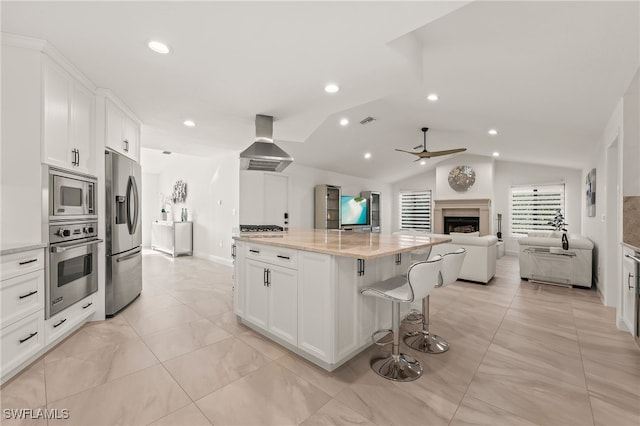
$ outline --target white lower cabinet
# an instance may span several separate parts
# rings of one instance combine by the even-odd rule
[[[193,222],[161,222],[157,221],[152,223],[151,245],[152,249],[164,252],[170,254],[174,257],[181,254],[193,255]]]
[[[44,348],[45,340],[43,312],[36,312],[2,329],[1,339],[2,373],[4,375],[28,360],[34,355]]]
[[[293,345],[297,345],[297,270],[283,267],[269,263],[248,258],[245,263],[245,318],[255,325],[266,330],[285,341]]]
[[[86,321],[96,310],[94,302],[94,297],[96,292],[55,315],[45,321],[45,343],[49,345],[55,342]]]
[[[1,364],[0,369],[3,382],[13,374],[17,368],[26,363],[44,349],[45,345],[44,318],[44,250],[39,248],[2,256],[0,272],[2,279],[0,283],[0,332]]]
[[[390,328],[391,304],[376,298],[361,296],[360,289],[374,282],[405,272],[411,260],[405,255],[397,265],[395,256],[379,258],[362,262],[355,258],[339,257],[326,254],[294,250],[238,241],[236,251],[235,313],[250,325],[264,331],[267,336],[291,344],[289,348],[326,369],[332,370],[371,344],[371,334],[379,328]],[[410,307],[405,305],[402,311],[407,312]]]
[[[635,324],[635,316],[636,308],[635,304],[636,286],[636,263],[632,258],[626,256],[635,256],[634,250],[623,246],[622,251],[623,255],[622,260],[621,307],[621,316],[626,326],[633,335],[637,331],[634,330]]]

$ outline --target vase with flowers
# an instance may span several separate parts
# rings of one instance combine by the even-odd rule
[[[569,244],[566,232],[568,232],[566,228],[568,225],[565,221],[564,215],[562,214],[561,209],[556,209],[555,217],[550,221],[547,224],[553,227],[557,231],[563,231],[562,238],[562,246],[563,250],[568,250]]]

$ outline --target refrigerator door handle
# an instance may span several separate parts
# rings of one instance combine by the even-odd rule
[[[130,235],[133,235],[137,226],[139,211],[139,200],[137,186],[134,176],[129,176],[127,188],[127,203],[126,207],[127,213],[127,224]],[[132,213],[131,208],[133,207],[133,215]],[[133,203],[131,202],[133,197]]]
[[[131,176],[132,186],[134,198],[134,214],[132,228],[132,233],[133,235],[136,231],[139,218],[140,207],[140,203],[137,183],[134,176]]]
[[[134,258],[139,254],[141,253],[141,249],[136,251],[135,252],[123,257],[117,258],[116,261],[117,263],[124,261]]]

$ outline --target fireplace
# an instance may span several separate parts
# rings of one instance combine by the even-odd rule
[[[460,233],[464,233],[475,232],[480,230],[480,217],[468,217],[448,216],[444,216],[444,233],[449,234],[452,232]]]
[[[451,232],[459,232],[461,231],[452,230],[448,224],[445,224],[445,218],[463,222],[454,225],[454,228],[462,229],[462,232],[470,232],[479,231],[479,236],[489,235],[491,231],[491,199],[457,199],[455,200],[434,200],[434,210],[433,214],[434,222],[434,231],[438,234],[447,234]],[[475,223],[470,223],[465,220],[473,219]],[[470,231],[470,226],[474,226],[474,231]]]

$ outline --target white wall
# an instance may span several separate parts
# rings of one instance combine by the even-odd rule
[[[494,187],[492,233],[497,233],[497,214],[502,213],[502,235],[505,242],[505,251],[516,255],[519,249],[517,238],[511,237],[510,220],[510,187],[516,185],[541,184],[550,184],[565,183],[565,220],[569,224],[567,228],[569,233],[580,234],[582,229],[582,210],[583,198],[582,171],[578,169],[546,166],[523,163],[503,161],[495,161],[495,174]]]
[[[390,232],[391,224],[391,209],[393,197],[390,184],[305,166],[294,162],[280,174],[289,176],[289,228],[294,229],[314,229],[314,187],[318,184],[327,184],[341,186],[343,195],[356,195],[365,190],[381,191],[381,214],[382,232],[386,233]],[[260,202],[262,188],[261,184],[264,173],[253,171],[240,171],[240,224],[262,224],[262,210],[256,207]]]
[[[400,230],[399,203],[399,193],[402,191],[418,191],[431,190],[433,199],[437,199],[436,192],[436,170],[429,170],[424,173],[410,177],[400,181],[396,182],[392,185],[392,195],[391,206],[392,211],[391,218],[392,222],[391,227],[391,233]]]
[[[436,191],[437,197],[433,198],[439,200],[464,199],[492,199],[494,191],[493,180],[494,182],[494,166],[492,157],[463,154],[439,162],[436,167]],[[451,188],[448,181],[449,174],[454,167],[468,165],[476,172],[476,178],[474,183],[466,192],[458,192]]]
[[[149,248],[151,245],[151,223],[161,219],[160,210],[161,212],[161,203],[159,185],[159,181],[160,175],[157,173],[149,173],[143,172],[141,185],[142,191],[141,219],[142,221],[142,246]],[[154,197],[154,194],[159,195]]]
[[[143,213],[145,221],[160,220],[160,199],[170,198],[175,182],[181,180],[187,183],[187,195],[184,203],[170,205],[169,219],[179,222],[182,208],[188,208],[188,220],[193,221],[193,243],[194,255],[230,265],[230,246],[232,242],[232,230],[238,226],[237,218],[239,185],[239,162],[237,153],[230,153],[215,157],[198,157],[174,153],[170,155],[163,155],[160,151],[142,148],[141,161],[144,178],[157,173],[157,185],[150,181],[151,185],[146,186],[143,181],[143,208],[152,209]]]
[[[0,232],[3,246],[14,244],[38,243],[42,241],[48,241],[48,236],[42,236],[48,232],[48,228],[43,229],[42,192],[40,153],[41,128],[40,124],[41,98],[41,53],[35,50],[23,49],[2,44],[2,120],[0,180],[1,205],[0,212]]]
[[[493,200],[491,231],[492,235],[497,232],[497,213],[503,213],[502,226],[502,232],[506,251],[516,254],[518,250],[517,240],[510,238],[509,215],[509,201],[510,187],[514,185],[552,183],[565,183],[566,198],[565,209],[565,218],[570,225],[568,230],[573,233],[580,233],[582,212],[581,205],[583,192],[581,171],[577,169],[543,166],[532,164],[493,160],[487,157],[469,156],[465,159],[457,157],[447,161],[443,166],[439,163],[436,169],[397,182],[392,185],[392,227],[394,231],[399,229],[399,214],[398,195],[400,191],[409,190],[432,190],[433,199],[489,198]],[[448,187],[448,173],[454,165],[465,165],[471,165],[476,171],[476,184],[481,188],[477,192],[457,193]]]
[[[638,72],[613,112],[602,134],[599,145],[592,158],[591,162],[583,171],[583,179],[592,167],[597,170],[596,192],[596,217],[586,217],[583,210],[583,234],[589,237],[595,244],[594,255],[594,271],[598,290],[601,294],[606,305],[618,307],[618,326],[623,327],[620,312],[620,282],[614,277],[619,277],[621,268],[620,256],[622,236],[621,224],[622,220],[621,204],[612,204],[607,202],[608,199],[616,199],[615,194],[640,195],[640,173],[637,168],[640,160],[639,121],[638,113],[640,109],[638,93]],[[617,218],[617,229],[609,233],[608,220]],[[622,183],[622,188],[614,182],[607,182],[607,176],[617,177]],[[617,150],[609,149],[613,143],[617,143]],[[618,158],[609,158],[616,153]],[[608,170],[610,165],[614,170]]]

